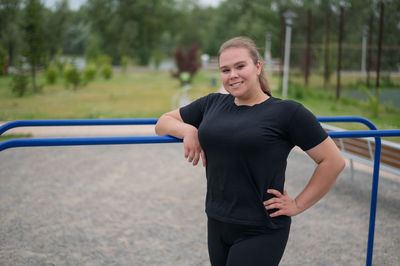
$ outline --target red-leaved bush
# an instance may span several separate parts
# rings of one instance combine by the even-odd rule
[[[176,66],[178,67],[177,71],[173,72],[172,75],[180,80],[182,86],[187,83],[191,83],[192,79],[194,75],[198,70],[201,66],[199,58],[199,46],[195,43],[189,46],[185,52],[183,48],[180,44],[174,52]],[[188,73],[190,76],[189,80],[182,80],[181,77],[184,72]]]

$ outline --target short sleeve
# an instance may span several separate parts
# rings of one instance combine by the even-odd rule
[[[182,120],[186,123],[192,125],[197,128],[198,128],[203,118],[205,105],[206,105],[207,97],[209,96],[204,96],[183,107],[182,106],[179,110]]]
[[[297,108],[291,119],[289,133],[290,139],[293,144],[298,146],[305,151],[310,149],[316,146],[326,139],[328,135],[322,127],[316,117],[310,111],[300,104]]]

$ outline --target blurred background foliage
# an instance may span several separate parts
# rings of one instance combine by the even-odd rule
[[[0,50],[6,52],[8,66],[15,66],[20,56],[29,57],[26,52],[31,44],[27,40],[27,34],[38,34],[36,52],[41,60],[35,59],[39,66],[48,65],[61,49],[63,55],[83,56],[93,58],[101,54],[106,54],[112,58],[112,64],[119,65],[124,57],[132,58],[138,65],[149,65],[153,56],[159,58],[161,53],[166,58],[171,57],[174,49],[179,45],[188,46],[196,42],[202,52],[215,57],[220,44],[229,38],[239,35],[245,35],[253,38],[262,51],[265,47],[265,31],[271,32],[271,53],[273,58],[281,57],[282,15],[288,8],[298,15],[294,23],[292,41],[293,65],[301,66],[304,55],[307,33],[307,13],[309,9],[312,13],[312,30],[311,41],[313,49],[313,68],[320,68],[322,63],[323,45],[327,30],[325,17],[330,16],[330,57],[335,58],[337,51],[339,16],[339,6],[344,6],[343,69],[359,69],[361,53],[362,26],[368,24],[372,15],[375,19],[373,24],[372,47],[375,53],[378,33],[379,13],[379,0],[223,0],[215,7],[202,5],[194,0],[87,0],[76,10],[70,9],[68,0],[60,0],[52,7],[47,7],[41,0],[0,0]],[[382,70],[392,71],[397,70],[400,59],[400,0],[385,0],[385,16],[383,37]],[[33,4],[36,8],[28,10]],[[31,29],[33,24],[37,29]]]

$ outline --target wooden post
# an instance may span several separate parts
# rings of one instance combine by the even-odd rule
[[[382,40],[383,31],[384,13],[384,4],[382,1],[380,4],[380,13],[379,26],[378,45],[377,61],[376,78],[376,93],[378,93],[379,85],[380,72],[381,64],[381,58]]]

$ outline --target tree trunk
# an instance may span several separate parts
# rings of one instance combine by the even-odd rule
[[[310,76],[311,60],[311,40],[312,20],[312,13],[311,9],[308,9],[307,14],[307,36],[306,51],[305,66],[304,81],[306,86],[308,86],[309,76]]]
[[[337,101],[340,97],[341,88],[340,87],[341,69],[342,49],[343,32],[344,24],[344,7],[342,6],[341,5],[340,10],[339,27],[338,54],[337,74],[336,94],[336,99]]]
[[[325,47],[324,66],[324,86],[326,90],[328,90],[330,81],[330,77],[329,60],[329,52],[330,32],[330,14],[329,10],[326,14],[326,30]]]

